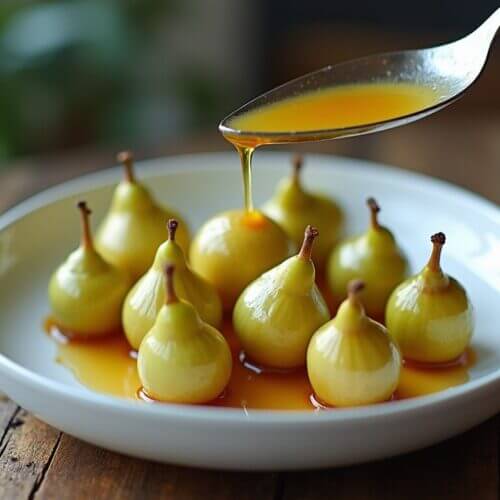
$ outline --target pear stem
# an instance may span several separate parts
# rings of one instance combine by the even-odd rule
[[[300,154],[296,154],[292,157],[292,161],[293,171],[292,177],[295,182],[300,182],[300,173],[302,169],[303,165],[303,156]]]
[[[354,279],[349,282],[347,288],[348,296],[348,300],[354,305],[360,305],[359,294],[365,287],[364,281],[358,279]]]
[[[133,165],[134,157],[132,151],[123,151],[117,154],[117,161],[123,165],[124,169],[125,180],[128,182],[133,183],[135,182],[135,178],[133,170]]]
[[[304,234],[304,238],[298,257],[309,262],[311,259],[313,243],[315,239],[319,234],[318,229],[310,225],[308,225],[305,230]]]
[[[170,264],[165,267],[165,284],[166,298],[165,302],[167,305],[179,302],[179,300],[176,294],[174,286],[174,276],[175,266]]]
[[[175,241],[176,229],[177,231],[178,225],[178,221],[174,219],[169,219],[168,224],[167,222],[168,235],[168,239],[171,241]]]
[[[378,213],[380,212],[380,208],[378,204],[374,198],[370,196],[366,201],[371,213],[371,218],[370,222],[373,229],[379,229],[380,227],[378,220]]]
[[[441,232],[431,235],[431,241],[433,245],[432,252],[427,265],[428,269],[432,270],[437,272],[441,270],[440,263],[441,254],[443,245],[445,244],[446,238],[445,234]]]
[[[91,232],[90,228],[89,217],[92,212],[88,207],[85,201],[80,201],[77,205],[80,212],[81,220],[81,243],[84,248],[89,249],[93,249],[93,241]]]

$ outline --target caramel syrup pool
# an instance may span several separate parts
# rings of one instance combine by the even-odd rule
[[[151,401],[141,393],[141,385],[137,371],[136,354],[131,348],[123,335],[116,335],[101,339],[83,341],[71,340],[60,334],[54,324],[49,321],[45,325],[47,332],[57,341],[57,351],[56,360],[70,370],[81,384],[94,391],[124,398]],[[290,371],[268,370],[259,368],[244,358],[229,320],[222,330],[229,343],[233,357],[233,370],[229,384],[221,396],[206,405],[244,409],[303,410],[318,410],[324,408],[314,397],[305,369]],[[393,399],[405,399],[437,392],[469,381],[469,368],[475,363],[475,354],[470,348],[459,359],[449,365],[432,367],[408,363],[403,364],[399,387]]]
[[[388,120],[417,112],[437,102],[438,94],[434,89],[413,84],[395,83],[373,83],[365,84],[345,85],[307,93],[272,103],[236,116],[228,121],[226,126],[235,131],[243,131],[244,135],[224,130],[224,137],[234,145],[240,156],[243,174],[245,206],[247,210],[253,210],[251,179],[251,163],[253,152],[257,147],[268,144],[301,142],[322,139],[342,138],[342,128],[359,126]],[[331,129],[331,134],[325,133]],[[313,133],[318,131],[318,137]]]

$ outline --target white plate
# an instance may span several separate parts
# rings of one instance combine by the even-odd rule
[[[41,320],[48,311],[46,288],[51,271],[78,241],[79,228],[75,223],[74,201],[85,197],[99,219],[106,209],[112,189],[122,171],[115,169],[86,176],[37,194],[0,217],[0,386],[11,398],[53,426],[89,442],[127,454],[178,464],[229,469],[289,469],[340,465],[376,459],[424,447],[472,427],[500,410],[500,335],[498,329],[500,277],[500,213],[494,205],[456,187],[418,175],[357,160],[310,155],[305,173],[307,183],[333,194],[347,210],[349,232],[361,230],[366,223],[365,197],[371,194],[381,201],[383,222],[394,229],[414,268],[421,266],[429,253],[428,235],[443,229],[449,238],[444,255],[446,270],[463,281],[475,306],[477,323],[473,344],[479,356],[468,383],[437,394],[375,406],[318,413],[309,412],[247,411],[174,405],[152,405],[100,395],[83,388],[65,368],[54,362],[55,345],[40,329]],[[152,186],[159,197],[185,214],[194,229],[212,214],[224,209],[241,206],[242,188],[236,154],[209,154],[158,159],[138,165],[138,174]],[[254,191],[257,204],[269,197],[278,179],[289,172],[289,155],[260,153],[256,157]]]

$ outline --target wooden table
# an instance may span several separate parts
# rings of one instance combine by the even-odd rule
[[[0,402],[0,498],[5,499],[151,499],[155,498],[180,499],[252,499],[263,500],[350,499],[496,499],[499,493],[498,430],[500,421],[498,416],[460,436],[425,450],[380,462],[353,467],[308,472],[274,473],[250,473],[205,471],[158,464],[127,457],[91,446],[48,426],[4,397]],[[500,119],[463,117],[457,112],[448,111],[418,124],[375,136],[309,146],[303,151],[331,152],[383,161],[452,181],[479,193],[496,202],[500,202]],[[89,171],[108,166],[114,162],[111,152],[100,153],[78,152],[50,158],[24,160],[0,175],[0,211],[44,187]],[[216,136],[147,151],[147,156],[193,151],[223,149],[226,145]]]

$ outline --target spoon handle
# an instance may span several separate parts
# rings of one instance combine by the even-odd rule
[[[495,12],[494,12],[484,21],[482,25],[477,28],[471,35],[480,34],[488,38],[488,41],[490,44],[500,27],[500,8],[497,8]]]

